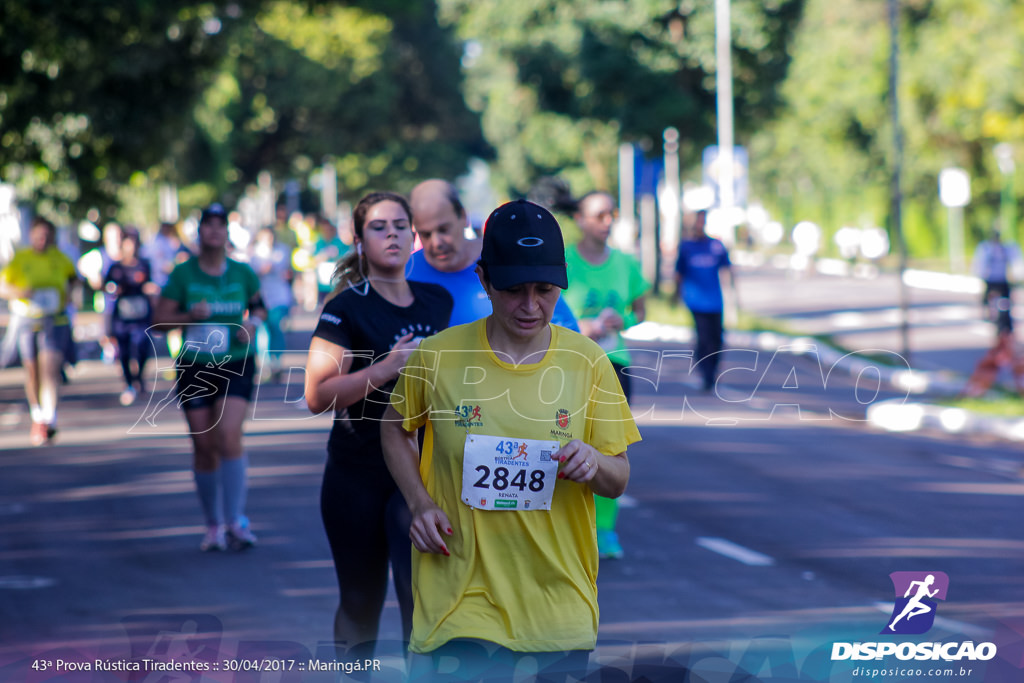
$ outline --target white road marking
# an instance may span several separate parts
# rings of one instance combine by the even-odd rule
[[[739,545],[725,539],[713,537],[700,537],[696,539],[697,545],[750,566],[772,566],[776,562],[771,557]]]

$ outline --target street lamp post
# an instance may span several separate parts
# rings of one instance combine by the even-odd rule
[[[893,159],[891,179],[891,223],[893,235],[897,243],[899,258],[899,295],[901,316],[900,325],[900,333],[903,357],[906,362],[910,364],[909,319],[909,298],[904,276],[907,266],[907,250],[902,228],[902,196],[901,179],[903,148],[902,131],[900,126],[898,88],[899,76],[899,0],[888,0],[888,7],[890,35],[890,56],[889,89],[893,142]]]
[[[1000,205],[1000,226],[1002,234],[1010,241],[1015,241],[1017,237],[1016,217],[1014,192],[1015,164],[1012,146],[1005,142],[996,145],[993,151],[997,161],[998,166],[1003,177]]]
[[[731,31],[730,0],[716,0],[716,77],[717,107],[719,187],[719,208],[728,211],[732,209],[734,202],[734,151],[732,78],[731,59]]]

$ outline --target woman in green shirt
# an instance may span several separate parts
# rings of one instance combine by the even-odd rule
[[[172,272],[156,306],[153,318],[155,327],[183,329],[184,343],[176,359],[178,376],[174,396],[184,412],[192,439],[194,478],[208,528],[199,548],[204,551],[251,547],[256,541],[243,514],[246,492],[246,458],[242,444],[242,425],[253,390],[255,331],[266,317],[257,274],[246,264],[228,258],[227,212],[219,203],[204,209],[198,229],[198,255],[177,266]],[[163,400],[146,419],[152,424],[163,404]]]

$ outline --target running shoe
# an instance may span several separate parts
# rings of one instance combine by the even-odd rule
[[[132,405],[135,401],[137,397],[137,393],[135,389],[131,387],[127,387],[121,394],[119,398],[120,404],[126,407]]]
[[[223,551],[227,549],[226,529],[224,525],[209,525],[200,546],[201,552],[219,551]]]
[[[624,552],[619,542],[617,533],[613,530],[597,530],[597,536],[598,550],[600,559],[620,559],[624,556]]]
[[[257,541],[256,536],[252,533],[247,524],[237,523],[227,528],[227,537],[231,548],[235,550],[242,550],[250,548],[256,545]]]
[[[48,428],[45,423],[37,422],[33,422],[30,431],[30,443],[34,446],[43,446],[48,440]]]
[[[112,365],[117,359],[117,348],[112,344],[108,342],[105,343],[101,342],[101,358],[103,363],[107,365]]]

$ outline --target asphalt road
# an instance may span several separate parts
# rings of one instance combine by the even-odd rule
[[[1019,522],[1021,452],[1001,442],[874,432],[862,420],[867,404],[896,394],[871,384],[871,375],[830,374],[807,356],[734,350],[726,356],[726,375],[715,394],[703,394],[688,370],[685,344],[646,342],[638,369],[634,404],[644,441],[631,450],[632,477],[618,525],[627,557],[602,563],[599,583],[602,617],[592,679],[691,681],[852,681],[856,666],[904,667],[902,660],[830,661],[833,643],[906,640],[995,642],[1000,653],[989,662],[911,662],[912,672],[880,680],[919,680],[915,669],[940,671],[928,681],[1022,681],[1020,655],[1024,629],[1024,543]],[[139,421],[145,406],[121,407],[114,368],[92,361],[81,363],[61,403],[61,435],[53,447],[30,449],[17,369],[0,372],[0,681],[214,680],[219,681],[336,680],[337,673],[310,673],[308,660],[330,653],[331,622],[337,597],[330,557],[319,519],[318,494],[329,418],[309,416],[298,402],[301,382],[261,385],[246,437],[251,462],[249,512],[261,545],[246,553],[200,554],[196,548],[202,530],[190,472],[188,441],[179,415],[161,413],[154,427]],[[945,573],[950,586],[928,635],[882,636],[896,596],[890,572]],[[174,677],[160,672],[57,672],[54,662],[137,661],[147,657],[218,663],[224,669],[266,669]],[[382,626],[382,680],[398,678],[397,606],[389,600]],[[292,660],[307,670],[272,670]],[[306,333],[291,335],[298,349]]]

